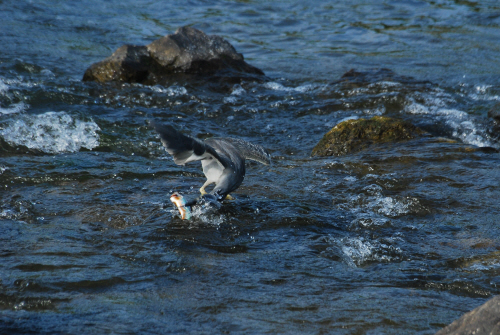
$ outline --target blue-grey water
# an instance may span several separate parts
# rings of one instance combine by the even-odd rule
[[[431,334],[500,291],[500,132],[487,112],[500,109],[500,6],[497,1],[422,0],[284,1],[86,1],[82,2],[2,0],[0,10],[0,334],[122,334],[213,333],[248,334]],[[87,66],[103,59],[123,44],[146,44],[185,25],[225,37],[249,63],[262,69],[270,79],[261,83],[248,80],[219,90],[209,83],[174,82],[168,85],[99,84],[80,81]],[[150,120],[172,124],[192,136],[237,136],[266,147],[273,155],[272,167],[249,163],[245,182],[219,211],[199,211],[190,222],[181,220],[168,198],[175,191],[194,197],[205,180],[199,164],[177,167],[146,123]],[[400,143],[381,145],[343,157],[310,158],[311,151],[322,135],[343,119],[383,115],[409,120],[432,135]],[[351,68],[369,73],[367,81],[352,83],[339,82],[340,77]],[[388,77],[375,75],[382,67],[390,70]]]

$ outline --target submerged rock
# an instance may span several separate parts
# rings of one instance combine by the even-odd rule
[[[375,68],[364,71],[357,71],[356,69],[352,69],[343,74],[340,79],[331,84],[337,84],[341,83],[349,85],[355,87],[363,86],[371,83],[380,82],[395,82],[407,84],[412,85],[412,84],[423,85],[432,84],[428,81],[420,81],[408,76],[402,76],[397,74],[393,71],[389,69],[385,68]]]
[[[496,122],[499,124],[500,124],[500,104],[496,104],[494,108],[493,108],[488,112],[488,116],[492,118]]]
[[[323,156],[342,155],[360,151],[376,143],[394,142],[411,139],[426,132],[418,128],[407,121],[381,116],[376,116],[370,119],[359,119],[349,120],[339,123],[326,134],[324,136],[314,148],[312,152],[312,156]]]
[[[214,35],[207,35],[203,32],[191,27],[181,27],[175,33],[163,37],[145,46],[125,45],[119,48],[109,57],[99,62],[92,64],[86,71],[83,77],[83,81],[95,81],[99,82],[118,81],[132,83],[155,84],[165,78],[174,74],[213,75],[224,73],[225,76],[230,72],[229,76],[264,75],[263,71],[245,62],[242,54],[236,52],[235,48],[222,37]]]
[[[492,124],[489,130],[491,136],[498,142],[500,142],[500,104],[496,104],[488,113],[488,117],[492,118],[493,120]]]
[[[436,335],[466,335],[470,334],[481,335],[500,334],[500,296],[496,296],[484,304],[469,312],[464,315],[436,333]]]

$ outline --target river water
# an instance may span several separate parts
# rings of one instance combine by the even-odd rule
[[[0,1],[0,299],[0,334],[155,334],[178,333],[431,334],[500,291],[500,145],[498,132],[487,112],[500,109],[500,5],[495,1],[408,0],[392,1],[359,0],[347,1],[184,1]],[[99,84],[80,81],[86,68],[125,44],[146,44],[185,25],[227,38],[249,63],[262,69],[269,79],[263,82],[244,81],[217,89],[210,83],[174,82],[167,85]],[[197,212],[191,221],[182,221],[168,199],[173,190],[194,197],[205,180],[199,164],[176,166],[146,122],[150,120],[171,124],[192,136],[236,136],[264,146],[273,156],[273,166],[248,163],[246,180],[222,209]],[[311,158],[311,150],[326,132],[343,119],[384,115],[409,120],[430,134],[411,141],[382,145],[341,157]],[[364,80],[353,82],[338,81],[351,68],[367,73]]]

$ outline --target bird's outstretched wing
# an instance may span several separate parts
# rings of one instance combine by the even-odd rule
[[[159,134],[163,145],[168,153],[172,155],[176,164],[180,165],[184,165],[189,162],[203,160],[211,157],[217,159],[225,167],[225,160],[221,159],[217,152],[212,147],[197,139],[179,132],[171,126],[160,125],[153,122],[150,123]]]
[[[238,149],[240,155],[241,155],[246,159],[253,160],[261,163],[267,165],[271,165],[271,156],[264,148],[259,145],[251,143],[241,139],[235,138],[224,138],[224,140],[230,143]]]

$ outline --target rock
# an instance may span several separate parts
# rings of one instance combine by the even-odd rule
[[[312,156],[330,156],[335,155],[337,156],[360,151],[375,143],[393,142],[411,139],[418,135],[424,134],[425,132],[406,121],[382,116],[376,116],[370,119],[361,119],[349,120],[339,123],[326,134],[324,136],[314,148],[312,152]]]
[[[464,315],[436,333],[435,335],[467,335],[471,334],[478,335],[489,335],[500,334],[500,295],[489,300],[484,304],[469,312]]]
[[[500,104],[496,104],[494,108],[493,108],[488,112],[488,116],[495,120],[499,125],[500,123]]]
[[[99,82],[118,81],[132,83],[156,84],[166,77],[179,73],[195,75],[227,75],[231,76],[264,75],[261,70],[246,63],[242,54],[236,52],[235,48],[227,41],[220,36],[212,35],[207,35],[201,31],[191,27],[181,27],[173,34],[165,36],[145,46],[125,45],[119,48],[109,57],[97,63],[92,64],[86,71],[83,77],[83,81],[95,81]]]
[[[493,120],[492,124],[489,130],[489,132],[490,136],[498,142],[500,142],[500,105],[498,102],[488,113],[488,117],[492,118]]]
[[[381,68],[379,69],[371,69],[365,72],[361,72],[354,69],[348,71],[342,75],[340,81],[368,82],[387,81],[392,81],[396,76],[395,72],[389,69],[385,68]]]
[[[365,71],[359,71],[352,69],[343,74],[341,78],[332,84],[337,84],[341,83],[348,84],[355,87],[362,86],[372,83],[385,81],[402,83],[410,85],[424,85],[433,84],[428,81],[418,81],[411,77],[398,75],[393,71],[389,69],[385,68],[376,68]]]
[[[147,47],[143,46],[124,45],[117,49],[111,56],[100,62],[92,64],[86,71],[82,81],[95,81],[99,82],[118,81],[133,83],[133,82],[142,83],[146,81],[152,72],[154,73],[155,64],[148,53]]]

